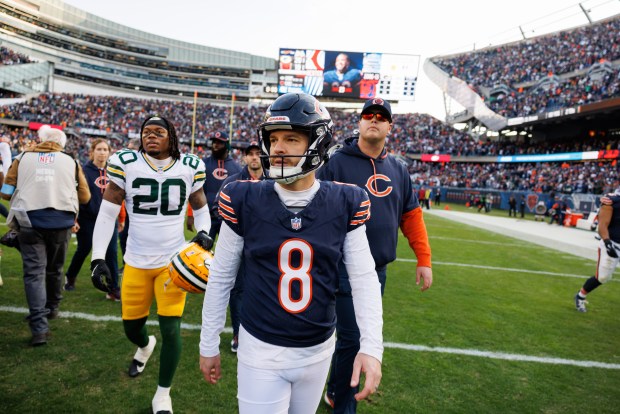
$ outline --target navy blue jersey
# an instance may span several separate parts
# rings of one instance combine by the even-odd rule
[[[324,166],[317,172],[317,179],[349,183],[354,184],[366,190],[372,203],[372,216],[366,224],[366,231],[371,251],[377,267],[384,266],[395,260],[398,231],[402,215],[418,207],[419,203],[412,189],[412,183],[406,168],[394,157],[388,154],[385,150],[378,158],[374,159],[362,153],[357,144],[357,138],[348,138],[343,148],[336,152]]]
[[[235,174],[229,175],[223,182],[221,186],[220,190],[225,187],[228,183],[235,181],[242,180],[252,180],[254,179],[250,173],[247,165],[242,168],[240,172]],[[264,180],[264,174],[257,178],[260,180]]]
[[[291,347],[307,347],[322,343],[332,335],[335,327],[335,296],[338,280],[338,262],[342,259],[343,246],[346,234],[364,224],[370,214],[370,202],[366,193],[355,186],[323,182],[311,202],[301,212],[293,213],[283,205],[274,188],[275,183],[270,180],[260,181],[238,181],[230,183],[220,191],[219,204],[220,215],[235,233],[244,238],[243,259],[245,263],[245,271],[242,319],[244,328],[255,337],[273,345]]]
[[[620,195],[613,195],[609,197],[612,201],[612,205],[613,211],[610,223],[609,222],[608,230],[610,239],[615,242],[620,243]]]
[[[207,200],[210,209],[213,209],[214,204],[216,201],[216,196],[221,187],[223,182],[230,176],[241,172],[241,166],[228,155],[224,160],[219,160],[211,156],[210,156],[203,159],[205,165],[206,179],[203,187]]]
[[[86,220],[95,221],[99,212],[100,207],[103,200],[103,194],[109,182],[109,179],[105,168],[101,169],[96,166],[93,161],[89,161],[84,164],[82,168],[89,186],[91,197],[88,203],[84,204],[80,204],[79,211],[79,220]]]

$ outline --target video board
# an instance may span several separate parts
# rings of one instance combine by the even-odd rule
[[[278,73],[278,93],[301,92],[317,96],[350,98],[364,100],[378,96],[388,100],[414,100],[420,60],[420,55],[403,55],[369,52],[356,52],[303,49],[281,48],[279,52]]]

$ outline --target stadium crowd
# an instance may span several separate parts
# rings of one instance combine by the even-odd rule
[[[103,131],[116,138],[111,144],[119,148],[124,147],[129,136],[138,132],[141,122],[147,115],[165,113],[177,124],[184,151],[190,151],[189,140],[192,129],[193,103],[129,98],[62,94],[43,94],[22,103],[0,107],[0,118],[59,125],[79,130],[83,128]],[[497,189],[569,192],[603,192],[607,186],[602,181],[617,180],[617,169],[607,164],[599,166],[595,163],[572,163],[560,168],[554,168],[554,164],[473,164],[451,163],[444,166],[414,162],[410,164],[410,171],[424,186],[432,183],[445,186],[493,188]],[[552,153],[609,149],[620,149],[620,140],[596,136],[587,141],[531,142],[524,136],[499,140],[483,139],[458,130],[426,114],[403,114],[396,116],[388,144],[393,153],[402,155],[413,154],[447,154],[455,156],[487,156]],[[206,142],[214,131],[228,131],[230,107],[202,103],[197,106],[195,152],[202,157],[209,153]],[[242,144],[256,138],[255,126],[259,124],[263,107],[235,107],[232,140]],[[338,142],[356,133],[357,113],[331,110]],[[36,140],[36,132],[24,128],[17,129],[1,126],[0,132],[10,139],[13,153],[17,154]],[[92,137],[81,132],[81,139],[68,139],[66,150],[85,162]],[[244,154],[237,148],[231,155],[240,160]]]
[[[618,38],[620,31],[620,16],[608,20],[571,30],[558,32],[548,35],[454,56],[433,58],[433,62],[449,74],[465,81],[478,93],[485,98],[490,108],[505,117],[524,116],[597,101],[618,95],[620,90],[619,70],[615,69],[602,76],[591,76],[587,70],[596,64],[607,61],[612,63],[620,58],[620,49]],[[567,75],[547,87],[536,87],[539,82],[554,75]],[[498,85],[507,85],[511,92],[491,96],[490,91]]]
[[[110,134],[115,133],[124,138],[137,133],[142,119],[150,114],[168,114],[175,124],[182,142],[188,143],[192,132],[193,103],[187,102],[126,98],[107,96],[93,96],[49,93],[39,95],[26,102],[0,107],[0,118],[59,125],[66,127],[94,129]],[[466,156],[544,153],[596,150],[607,148],[616,149],[619,145],[619,140],[591,139],[587,141],[530,143],[523,139],[498,141],[476,137],[456,129],[429,115],[416,113],[395,116],[393,128],[389,138],[390,149],[395,153],[432,154],[445,154]],[[203,146],[213,131],[228,131],[230,107],[199,103],[197,108],[195,137],[199,154],[206,150]],[[255,126],[260,123],[260,114],[265,108],[253,106],[240,107],[234,109],[233,141],[246,142],[256,138]],[[335,123],[336,139],[340,141],[354,134],[357,127],[357,113],[334,110],[330,110]],[[35,134],[13,131],[8,133],[12,136],[16,152]]]
[[[1,65],[10,65],[19,64],[32,63],[33,61],[27,56],[23,54],[19,53],[7,48],[0,46],[0,53]]]
[[[567,31],[556,32],[552,34],[534,38],[446,58],[434,58],[433,62],[437,64],[450,74],[466,81],[473,86],[484,86],[491,87],[497,84],[505,84],[513,86],[522,83],[539,81],[550,73],[563,74],[585,69],[602,59],[613,61],[620,59],[620,46],[618,42],[618,33],[620,33],[620,16],[609,20]]]
[[[525,91],[513,91],[508,94],[502,93],[486,100],[487,104],[491,110],[507,118],[520,117],[557,110],[561,108],[571,108],[620,96],[620,70],[616,69],[611,72],[606,73],[599,78],[594,78],[587,75],[581,77],[577,76],[556,83],[546,88],[531,88]]]
[[[612,192],[620,186],[620,176],[616,163],[591,161],[592,162],[554,163],[520,163],[516,164],[506,163],[426,163],[414,161],[409,169],[415,185],[423,187],[434,186],[453,187],[479,189],[490,189],[502,191],[532,191],[542,193],[562,193],[566,194],[579,193],[603,194]]]
[[[588,162],[556,163],[520,163],[516,164],[504,163],[425,163],[417,161],[413,163],[409,169],[415,185],[423,187],[433,186],[452,187],[506,191],[532,191],[540,193],[549,193],[553,192],[567,194],[579,193],[590,194],[603,194],[610,193],[620,186],[620,176],[616,163],[604,163],[593,161]]]

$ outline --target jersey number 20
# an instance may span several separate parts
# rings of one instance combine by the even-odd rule
[[[299,239],[289,239],[282,243],[279,250],[278,261],[281,274],[279,282],[278,291],[279,300],[282,307],[289,313],[299,313],[305,310],[312,300],[312,277],[310,273],[313,261],[313,250],[310,244],[303,240]],[[298,298],[292,298],[292,285],[298,282],[300,294]],[[294,252],[298,253],[299,261],[299,265],[294,267],[291,260]]]
[[[135,195],[133,199],[133,212],[137,214],[153,215],[157,215],[158,211],[158,206],[154,206],[147,208],[141,207],[141,204],[155,204],[161,198],[159,209],[162,215],[166,216],[179,215],[183,208],[186,195],[186,183],[181,179],[167,179],[160,184],[157,180],[149,178],[136,178],[132,184],[133,188],[145,187],[150,188],[150,194]],[[176,208],[171,209],[170,202],[170,189],[174,187],[178,187],[179,196],[179,200],[171,200],[176,203]]]

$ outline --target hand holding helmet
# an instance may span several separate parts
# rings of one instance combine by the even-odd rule
[[[203,230],[202,230],[197,233],[197,235],[192,238],[190,242],[194,242],[201,246],[203,249],[207,250],[211,250],[213,246],[214,242],[212,238],[208,235],[208,233]]]

